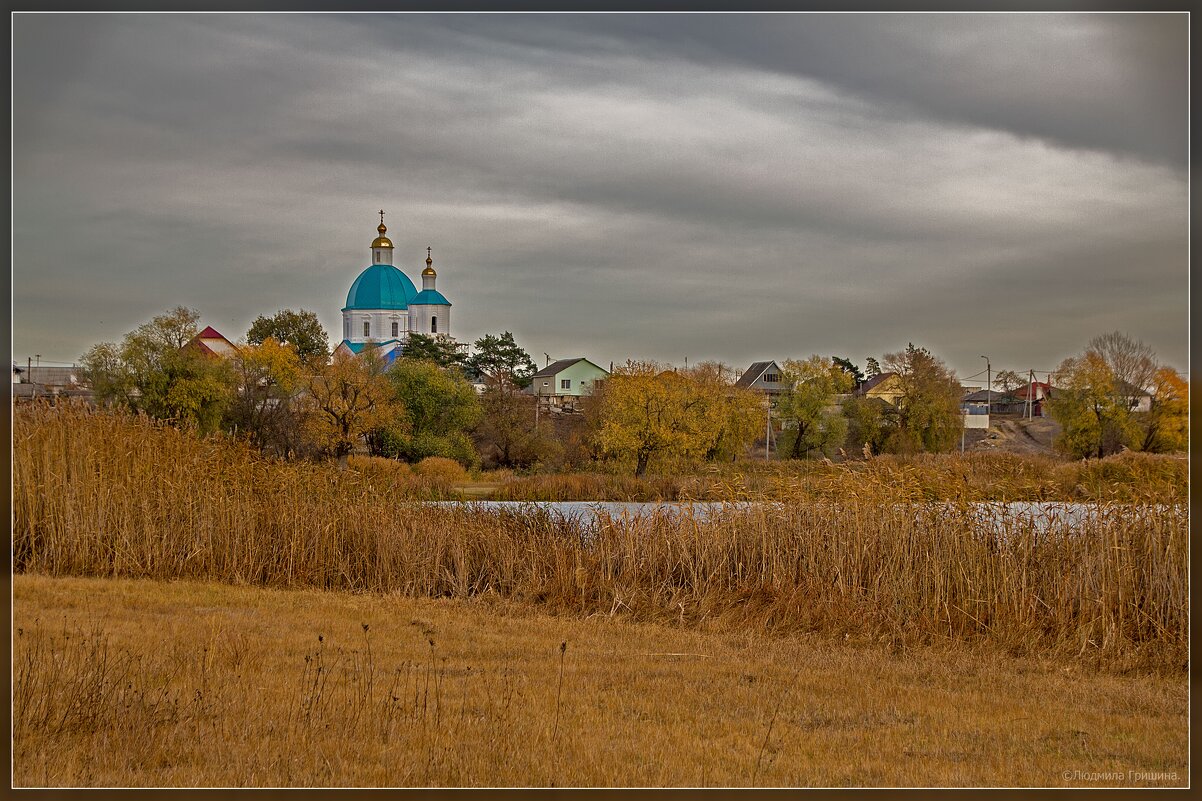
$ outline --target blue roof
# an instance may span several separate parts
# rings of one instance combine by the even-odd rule
[[[402,343],[397,339],[390,339],[380,342],[374,342],[370,343],[375,348],[388,348],[388,350],[384,355],[384,360],[385,364],[391,364],[398,358],[401,352],[401,348],[397,346]],[[343,340],[341,344],[345,345],[355,356],[359,355],[367,348],[369,343],[366,342],[352,342],[348,340]]]
[[[419,292],[408,301],[410,305],[438,305],[451,306],[450,302],[439,292],[435,290],[423,290]]]
[[[418,294],[414,284],[404,273],[394,266],[382,264],[373,264],[363,271],[352,285],[348,294],[345,310],[405,309],[413,297]]]

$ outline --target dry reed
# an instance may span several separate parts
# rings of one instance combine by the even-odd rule
[[[15,415],[13,555],[17,572],[200,580],[461,598],[492,593],[572,614],[619,614],[645,620],[797,631],[884,641],[896,647],[941,641],[988,640],[1017,653],[1041,651],[1117,666],[1182,670],[1188,651],[1188,513],[1181,504],[1097,503],[1079,520],[1060,518],[1038,527],[1022,514],[1003,511],[984,521],[977,503],[925,503],[903,478],[839,485],[833,477],[821,494],[838,499],[813,503],[811,487],[799,490],[800,502],[743,506],[705,517],[685,513],[601,519],[595,528],[537,509],[485,511],[468,506],[436,507],[404,500],[397,483],[377,475],[267,460],[224,439],[203,439],[142,419],[78,409],[26,407]]]

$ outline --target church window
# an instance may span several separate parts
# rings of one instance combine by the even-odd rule
[[[561,379],[561,390],[571,390],[571,379]]]
[[[399,337],[399,322],[394,320],[392,323],[392,337]]]
[[[437,333],[438,329],[438,321],[436,316],[431,318],[431,333]]]
[[[363,320],[363,337],[370,337],[370,320]]]

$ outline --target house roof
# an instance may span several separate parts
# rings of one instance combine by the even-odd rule
[[[888,371],[877,374],[863,381],[857,391],[861,394],[866,393],[875,388],[890,378],[896,376],[896,372]]]
[[[1128,397],[1146,396],[1150,397],[1151,393],[1141,388],[1122,380],[1116,380],[1116,388],[1123,396]]]
[[[1026,400],[1029,394],[1032,394],[1038,401],[1040,392],[1042,392],[1042,397],[1048,397],[1054,389],[1047,383],[1041,382],[1035,382],[1018,388],[1011,393],[1021,400]]]
[[[980,390],[980,391],[972,393],[962,398],[962,402],[974,402],[1011,403],[1015,402],[1020,398],[1014,393],[1008,393],[995,390]]]
[[[190,340],[184,347],[195,347],[206,353],[217,356],[233,356],[236,352],[236,347],[225,337],[211,326],[207,326]]]
[[[597,369],[608,374],[607,371],[583,357],[576,357],[578,358],[563,359],[553,362],[537,372],[531,377],[533,378],[554,376],[579,362],[583,361],[587,362]]]
[[[776,363],[772,360],[766,361],[758,361],[753,363],[736,382],[735,386],[743,388],[749,387],[765,373],[769,367]]]
[[[28,368],[27,373],[28,383],[32,383],[47,386],[70,386],[79,384],[78,368],[74,367],[33,366]]]

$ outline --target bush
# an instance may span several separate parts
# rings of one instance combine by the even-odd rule
[[[431,456],[421,460],[413,468],[414,472],[419,475],[428,478],[440,479],[449,482],[466,482],[470,480],[469,474],[460,463],[453,459],[439,456]]]

